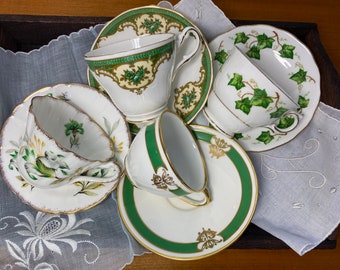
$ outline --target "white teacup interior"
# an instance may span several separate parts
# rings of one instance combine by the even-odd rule
[[[114,155],[111,141],[105,134],[104,130],[98,125],[86,114],[65,101],[46,96],[42,97],[36,97],[32,99],[30,111],[34,117],[35,122],[38,128],[46,135],[58,145],[61,149],[71,151],[81,157],[90,160],[106,161]],[[70,143],[70,136],[74,136],[73,131],[79,135],[79,140],[76,139],[77,144]],[[68,127],[71,134],[66,135],[66,125],[72,124],[72,120],[76,126],[73,128]],[[78,128],[76,127],[78,123]]]
[[[205,185],[205,169],[202,157],[198,148],[198,146],[191,133],[181,120],[175,114],[169,113],[163,113],[160,122],[161,136],[164,148],[169,158],[171,166],[179,178],[183,180],[185,184],[195,191],[198,191],[203,189]]]
[[[151,50],[158,47],[163,45],[174,39],[174,34],[168,34],[146,35],[137,37],[137,38],[125,40],[118,42],[102,47],[93,50],[85,54],[85,58],[90,61],[93,60],[101,60],[110,57],[114,58],[123,57],[127,55],[131,55],[141,52],[139,51]]]

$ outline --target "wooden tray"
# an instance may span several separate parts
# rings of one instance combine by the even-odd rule
[[[63,34],[67,35],[78,30],[106,22],[112,19],[108,17],[75,17],[53,16],[2,15],[0,16],[0,47],[14,51],[14,52],[21,51],[27,52],[48,44],[50,40],[54,39]],[[340,108],[340,77],[330,60],[321,43],[316,23],[301,23],[283,22],[261,21],[232,20],[235,25],[258,24],[269,24],[288,31],[292,33],[306,45],[307,45],[312,52],[320,70],[321,76],[321,100],[325,103],[336,108]],[[285,243],[266,232],[253,224],[250,224],[243,234],[230,248],[239,249],[284,249],[289,247]],[[317,247],[319,249],[334,249],[336,246],[336,242],[338,230],[335,230],[326,240]]]

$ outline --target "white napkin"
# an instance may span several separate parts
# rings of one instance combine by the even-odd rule
[[[340,111],[321,103],[308,127],[292,141],[276,149],[260,153],[249,153],[257,173],[259,185],[259,193],[258,204],[252,222],[273,235],[282,240],[301,256],[315,247],[329,236],[339,224],[340,218]],[[219,8],[211,0],[182,0],[173,8],[188,18],[200,28],[208,41],[221,34],[235,27]]]

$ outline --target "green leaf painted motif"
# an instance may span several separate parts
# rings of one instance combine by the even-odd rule
[[[246,98],[236,101],[235,102],[235,108],[238,109],[239,109],[244,112],[244,113],[248,115],[252,106],[250,103],[250,100],[247,96]]]
[[[298,101],[299,107],[300,105],[299,110],[300,110],[304,108],[307,108],[309,104],[309,99],[307,99],[304,97],[300,95]]]
[[[235,133],[234,136],[234,138],[238,140],[238,139],[242,139],[244,137],[242,133]]]
[[[148,29],[148,31],[150,34],[154,34],[158,30],[161,25],[161,22],[158,20],[153,20],[155,21],[148,19],[146,19],[143,24],[144,27]]]
[[[241,33],[236,33],[236,37],[234,41],[234,44],[241,43],[245,44],[249,38],[244,32],[239,32]]]
[[[95,192],[94,191],[104,186],[104,184],[103,183],[99,183],[84,181],[78,181],[80,182],[76,182],[73,184],[81,188],[82,189],[75,194],[76,195],[81,194],[89,196],[94,196],[99,195]]]
[[[282,48],[279,52],[281,57],[286,58],[288,58],[293,59],[294,55],[294,52],[295,46],[286,44],[284,44],[283,43]]]
[[[259,136],[255,139],[261,142],[262,142],[267,145],[268,144],[274,139],[274,136],[271,135],[269,131],[262,131],[260,136]]]
[[[300,84],[306,81],[306,76],[307,72],[301,69],[299,69],[299,71],[294,74],[290,77],[290,79],[296,81],[298,85],[299,84]]]
[[[235,73],[234,74],[234,75],[232,79],[228,82],[228,85],[234,86],[237,90],[239,90],[244,87],[245,87],[245,84],[243,82],[243,78],[241,74]]]
[[[287,116],[286,117],[280,118],[279,122],[277,126],[279,128],[284,129],[289,127],[294,123],[295,119],[291,117]]]
[[[74,134],[81,133],[79,134],[84,134],[84,130],[83,125],[82,123],[78,123],[78,122],[74,120],[70,120],[70,122],[64,125],[65,127],[65,135],[68,136],[72,133]]]
[[[248,52],[245,54],[251,58],[257,59],[260,60],[260,49],[256,46],[252,46]]]
[[[255,89],[254,90],[254,95],[252,99],[251,100],[250,104],[254,106],[259,106],[265,108],[266,108],[270,105],[269,104],[273,102],[273,100],[270,96],[269,98],[265,89],[262,90],[257,88]]]
[[[261,34],[263,35],[258,35],[257,38],[258,42],[257,46],[259,50],[266,48],[272,48],[273,44],[275,41],[274,39],[269,37],[265,34]]]
[[[221,50],[221,51],[215,53],[214,61],[215,60],[219,62],[219,63],[224,64],[228,56],[228,54],[225,50]]]
[[[37,171],[38,171],[45,177],[54,177],[55,175],[55,171],[52,169],[44,165],[42,161],[39,159],[37,159],[36,162],[36,167]]]
[[[183,96],[183,100],[182,98],[184,108],[188,109],[189,108],[191,107],[192,103],[192,101],[196,99],[196,94],[192,92],[191,93],[185,94]]]
[[[145,69],[142,67],[140,67],[136,70],[138,71],[130,70],[126,70],[124,75],[125,79],[129,80],[130,81],[136,85],[138,85],[143,79],[145,75]]]
[[[280,118],[284,113],[288,111],[288,109],[281,107],[280,107],[274,112],[270,113],[270,118]]]
[[[25,155],[22,156],[22,158],[26,161],[28,161],[30,156],[34,157],[35,155],[33,148],[32,150],[30,150],[27,148],[25,148]]]

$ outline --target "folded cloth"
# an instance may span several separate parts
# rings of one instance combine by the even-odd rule
[[[340,221],[340,111],[321,102],[311,122],[303,132],[290,142],[275,149],[260,153],[249,153],[252,160],[258,177],[259,187],[259,193],[258,204],[252,222],[258,226],[282,240],[299,254],[302,255],[314,248],[336,229]],[[209,42],[218,35],[235,27],[217,6],[211,0],[183,0],[173,7],[199,26]]]

